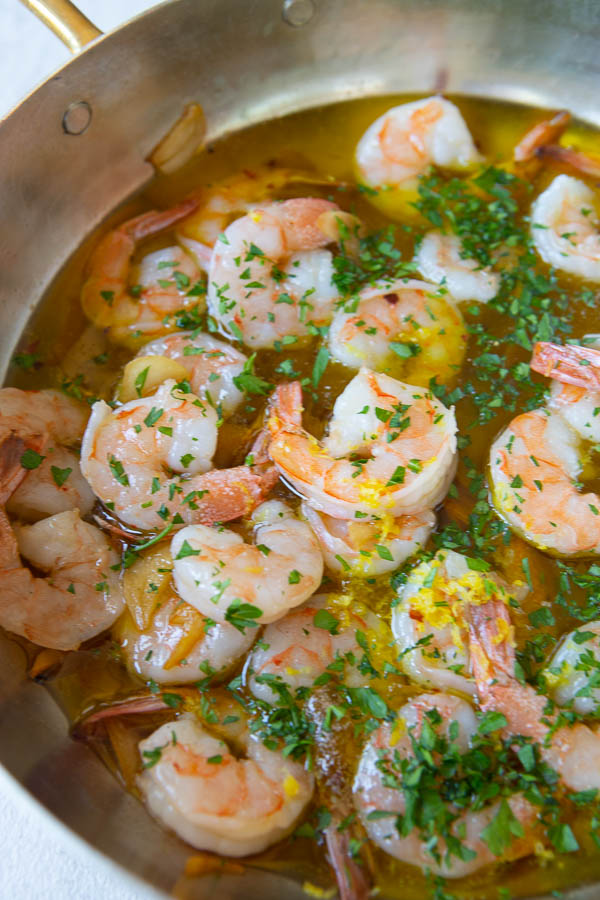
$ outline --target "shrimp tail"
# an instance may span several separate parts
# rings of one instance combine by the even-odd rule
[[[490,600],[480,605],[472,603],[465,607],[465,616],[469,629],[469,639],[473,670],[478,687],[510,683],[514,678],[514,654],[512,637],[513,631],[505,603],[500,600]]]
[[[536,150],[536,155],[541,158],[550,159],[559,163],[565,164],[585,175],[595,178],[600,178],[600,159],[581,152],[574,149],[565,147],[555,144],[545,144]]]
[[[26,440],[14,433],[9,433],[0,444],[0,505],[4,506],[27,474],[27,469],[21,462],[24,453],[27,449],[39,454],[45,444],[45,437],[41,435],[32,436]]]
[[[269,406],[267,421],[271,436],[275,437],[282,429],[302,427],[302,414],[303,410],[302,399],[302,388],[300,382],[295,381],[279,385],[273,393]]]
[[[198,503],[199,509],[193,521],[206,525],[210,525],[239,518],[250,514],[268,495],[277,482],[279,474],[276,468],[270,463],[260,463],[251,467],[244,465],[225,470],[211,470],[202,476],[202,491],[207,491]]]
[[[196,211],[199,205],[199,199],[191,197],[169,209],[160,211],[152,210],[124,223],[119,230],[126,233],[135,243],[169,228],[186,218]]]
[[[527,162],[540,155],[546,145],[556,142],[570,123],[571,115],[567,110],[561,110],[550,119],[538,123],[526,133],[516,146],[513,153],[514,162],[520,163]]]
[[[350,853],[350,836],[347,831],[343,832],[338,831],[340,823],[336,821],[331,823],[329,827],[325,829],[324,833],[330,860],[336,879],[339,895],[339,900],[367,900],[370,894],[371,886],[365,866],[360,864]]]
[[[560,345],[547,342],[538,342],[535,346],[530,364],[530,368],[534,371],[563,383],[579,386],[594,391],[600,389],[600,351],[586,347],[571,345]]]

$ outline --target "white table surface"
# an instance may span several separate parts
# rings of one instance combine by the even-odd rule
[[[47,814],[25,798],[21,790],[0,770],[0,900],[121,900],[147,900],[157,897],[154,891],[145,889],[137,882],[106,864],[97,856],[92,866],[79,839],[47,828]],[[70,53],[41,23],[16,0],[0,0],[0,117],[12,109],[29,91],[70,58]],[[75,0],[80,9],[103,31],[108,31],[153,5],[149,0]]]

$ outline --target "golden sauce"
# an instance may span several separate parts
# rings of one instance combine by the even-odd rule
[[[403,96],[354,101],[300,113],[247,129],[205,148],[182,170],[169,177],[158,177],[138,196],[121,208],[101,231],[145,209],[167,207],[199,186],[207,186],[237,171],[268,164],[311,170],[330,177],[332,184],[303,192],[331,198],[345,209],[353,211],[373,230],[389,222],[354,186],[352,155],[357,142],[370,123],[390,107],[411,98]],[[90,332],[78,303],[85,263],[99,235],[91,235],[57,278],[23,338],[21,353],[34,353],[40,362],[31,368],[12,367],[9,383],[27,389],[68,385],[110,400],[124,364],[133,353],[108,346],[103,334]],[[445,889],[459,897],[497,898],[499,886],[512,896],[535,895],[600,878],[600,856],[589,838],[585,819],[573,825],[583,850],[544,861],[531,857],[509,865],[493,866],[457,883],[448,882]],[[118,643],[105,638],[65,657],[57,676],[48,678],[48,686],[74,724],[84,712],[143,687],[120,663]],[[509,579],[523,579],[522,558],[528,558],[532,587],[519,610],[512,610],[519,650],[539,632],[528,620],[528,613],[546,604],[552,608],[556,624],[542,628],[552,640],[579,624],[554,602],[558,576],[557,562],[513,536],[507,545],[499,544],[488,561]],[[544,115],[538,110],[498,102],[460,98],[456,101],[479,148],[490,163],[508,160],[518,139]],[[325,887],[332,884],[323,849],[308,838],[291,838],[253,859],[251,864],[285,871]],[[430,886],[417,868],[400,863],[373,847],[374,866],[382,896],[411,900],[423,897]],[[462,403],[458,410],[460,434],[468,434],[472,442],[465,452],[477,472],[484,473],[491,442],[516,413],[502,408],[490,422],[476,424],[475,406]],[[243,461],[249,436],[265,403],[262,397],[251,397],[251,402],[221,428],[216,465],[222,468]],[[335,399],[354,373],[338,364],[330,363],[319,385],[318,400],[306,401],[305,427],[320,437]],[[394,593],[387,575],[367,583],[354,579],[327,582],[327,589],[337,593],[343,602],[360,601],[387,619]],[[299,377],[310,377],[317,344],[295,349],[260,351],[256,370],[271,383],[283,380],[276,368],[288,357]],[[458,498],[448,498],[439,514],[439,531],[452,520],[467,529],[468,516],[478,498],[469,491],[468,468],[462,460],[456,480]],[[421,690],[401,676],[392,675],[376,684],[387,703],[394,709]],[[600,331],[600,308],[578,304],[572,310],[570,338]],[[585,151],[598,142],[597,133],[576,122],[570,127],[565,139]],[[466,322],[490,330],[498,327],[498,317],[483,306],[474,315],[462,304]],[[472,337],[463,367],[449,387],[477,378],[473,361],[479,351]],[[406,260],[411,260],[415,233],[397,229],[397,245]],[[130,727],[136,739],[150,732],[165,716],[160,714]],[[109,742],[95,742],[102,759],[115,770],[120,765]],[[539,192],[560,169],[550,165],[537,176],[535,192]],[[512,345],[510,364],[529,360],[529,353]],[[581,286],[559,275],[559,283],[565,290],[577,292]],[[275,492],[296,504],[298,500],[281,486]],[[144,246],[144,250],[164,245],[161,238]],[[354,761],[360,752],[358,743],[352,750]],[[295,195],[293,188],[280,197]],[[86,345],[79,344],[85,330]]]

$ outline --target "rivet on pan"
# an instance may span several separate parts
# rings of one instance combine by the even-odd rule
[[[315,8],[313,0],[284,0],[283,11],[282,15],[285,22],[291,26],[298,27],[305,25],[311,20],[315,12]]]
[[[63,116],[62,122],[62,126],[65,133],[74,136],[83,134],[89,126],[92,116],[92,111],[91,107],[87,101],[82,100],[71,103],[66,110]]]

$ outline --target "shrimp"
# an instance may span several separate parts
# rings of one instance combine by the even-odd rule
[[[183,522],[215,522],[236,518],[250,511],[274,483],[273,472],[259,462],[254,466],[241,466],[226,470],[209,470],[217,441],[217,412],[192,393],[186,393],[171,379],[164,382],[153,395],[128,402],[114,410],[101,400],[94,405],[82,444],[82,471],[97,496],[126,523],[142,529],[164,528],[167,521],[178,514]]]
[[[209,620],[179,597],[172,577],[173,559],[165,543],[159,543],[142,554],[124,573],[123,589],[127,610],[113,627],[113,635],[120,644],[124,659],[129,669],[144,680],[152,680],[160,684],[196,682],[210,674],[212,680],[224,677],[251,646],[255,636],[252,632],[244,634],[228,623],[219,623]]]
[[[380,283],[362,290],[348,312],[342,307],[333,317],[329,333],[329,346],[332,357],[347,366],[355,369],[366,366],[377,371],[408,379],[411,384],[428,385],[433,376],[448,381],[462,361],[466,345],[466,332],[461,314],[441,296],[438,287],[418,280],[399,280],[391,283]]]
[[[207,269],[210,262],[210,250],[234,218],[249,211],[254,205],[273,200],[277,194],[290,189],[294,185],[332,187],[332,179],[309,172],[269,165],[251,170],[246,169],[197,192],[198,209],[177,226],[176,235],[178,242],[195,257],[200,266]]]
[[[400,709],[397,725],[384,724],[371,736],[361,756],[354,784],[355,804],[369,837],[387,853],[407,863],[448,878],[461,878],[499,860],[486,843],[486,830],[499,813],[502,801],[498,800],[481,808],[465,808],[471,797],[462,798],[455,789],[458,777],[456,761],[467,752],[479,725],[473,710],[466,701],[447,694],[420,694]],[[503,861],[532,854],[537,836],[537,810],[521,794],[514,794],[505,801],[520,827],[502,856]],[[436,740],[437,748],[450,749],[454,763],[452,776],[445,779],[441,772],[436,786],[431,789],[440,805],[429,804],[426,813],[416,802],[415,785],[427,777],[436,778],[439,764],[439,752],[432,753],[431,740]],[[419,740],[427,728],[429,738],[424,752]],[[437,835],[437,822],[453,841]],[[406,810],[412,800],[411,814]],[[412,771],[420,763],[418,774]]]
[[[88,275],[82,289],[81,302],[84,313],[97,328],[106,329],[112,341],[134,347],[142,340],[171,331],[176,326],[168,319],[174,312],[198,303],[198,295],[192,290],[201,273],[195,261],[181,247],[171,247],[149,254],[141,263],[138,270],[138,280],[130,287],[130,272],[133,255],[138,245],[145,239],[169,229],[192,213],[197,207],[197,200],[187,200],[166,211],[151,211],[125,222],[104,236],[93,252],[88,265]]]
[[[383,626],[378,617],[366,609],[360,612],[349,611],[343,622],[331,612],[324,620],[319,618],[320,612],[328,607],[328,594],[313,596],[301,606],[293,610],[282,618],[266,627],[260,641],[247,659],[245,670],[247,684],[251,693],[259,699],[272,703],[278,697],[269,683],[274,679],[282,680],[293,693],[298,687],[311,687],[318,676],[322,675],[335,660],[345,661],[344,683],[352,687],[364,684],[367,678],[356,668],[361,654],[356,635],[357,630],[363,632],[383,633]]]
[[[118,576],[112,567],[119,567],[119,557],[112,549],[106,537],[98,528],[82,521],[77,510],[66,511],[39,521],[32,525],[12,527],[4,511],[0,510],[0,577],[3,585],[0,594],[0,624],[7,630],[25,637],[39,645],[58,650],[71,650],[110,627],[125,607]],[[23,558],[46,576],[37,578],[23,563]]]
[[[591,360],[600,361],[600,353],[592,348],[562,347],[558,345],[542,344],[536,346],[532,362],[533,369],[549,375],[557,381],[547,408],[538,409],[516,417],[494,442],[490,455],[490,478],[494,505],[511,527],[526,540],[541,549],[562,556],[597,555],[600,551],[600,497],[594,493],[579,493],[576,482],[582,470],[581,455],[581,440],[600,440],[600,423],[596,422],[595,411],[600,402],[600,393],[572,383],[578,380],[579,385],[596,385],[593,365],[583,365]]]
[[[83,516],[91,511],[95,498],[81,472],[78,456],[70,449],[81,441],[90,410],[83,404],[56,390],[26,391],[14,388],[2,388],[0,392],[0,456],[6,453],[7,439],[11,435],[24,441],[23,449],[35,450],[33,456],[22,456],[24,467],[8,497],[6,508],[10,514],[29,522],[78,507]]]
[[[42,436],[46,442],[51,441],[66,446],[73,446],[79,443],[83,434],[90,411],[85,405],[56,390],[25,391],[16,388],[6,387],[0,390],[0,444],[12,433],[26,440],[30,435]]]
[[[157,355],[173,359],[182,364],[189,371],[189,381],[192,391],[199,396],[208,397],[214,407],[220,407],[224,416],[229,417],[244,399],[244,393],[236,386],[235,379],[243,372],[247,359],[245,355],[230,345],[207,334],[187,331],[183,331],[159,338],[143,347],[137,356]]]
[[[374,518],[383,516],[412,515],[434,506],[444,497],[454,474],[456,463],[456,423],[453,410],[445,407],[428,391],[363,368],[350,382],[336,400],[326,438],[319,442],[301,427],[301,389],[298,381],[280,385],[276,390],[269,423],[271,434],[269,454],[285,480],[315,509],[335,518]]]
[[[556,177],[534,202],[531,209],[531,234],[534,245],[541,258],[551,266],[592,282],[600,282],[600,244],[598,206],[595,192],[579,179],[562,174]]]
[[[411,190],[415,188],[416,179],[427,171],[431,164],[444,168],[461,170],[468,169],[481,160],[461,113],[453,103],[438,96],[404,104],[390,109],[369,126],[357,145],[355,159],[359,180],[375,189],[389,187]]]
[[[549,710],[549,699],[529,686],[518,681],[515,675],[515,656],[513,631],[506,607],[493,599],[485,604],[471,607],[466,611],[469,618],[470,648],[480,705],[483,710],[492,710],[502,713],[507,721],[503,732],[509,736],[520,735],[537,742],[540,754],[546,763],[556,771],[567,788],[573,791],[600,789],[600,733],[580,723],[570,726],[557,726],[556,718]]]
[[[458,302],[465,301],[489,302],[498,292],[500,285],[500,274],[480,265],[475,259],[465,257],[462,252],[460,239],[456,236],[435,231],[430,231],[425,235],[416,252],[414,261],[420,274],[428,281],[443,285],[447,289],[450,299]]]
[[[398,604],[393,608],[391,624],[393,633],[401,653],[400,660],[405,673],[414,681],[436,689],[456,691],[474,696],[476,688],[472,673],[468,639],[468,625],[464,613],[465,604],[483,603],[491,596],[498,596],[504,602],[509,602],[510,594],[500,578],[494,573],[481,570],[481,560],[472,560],[451,550],[440,550],[431,561],[424,561],[411,570],[406,581],[398,591]]]
[[[128,668],[144,680],[164,684],[182,684],[199,681],[209,673],[213,679],[225,677],[249,649],[255,638],[254,634],[241,632],[229,623],[216,623],[203,616],[194,608],[180,599],[174,590],[156,611],[149,626],[141,632],[129,614],[125,613],[113,629],[113,634],[119,643]]]
[[[534,158],[544,146],[559,139],[571,120],[571,114],[565,110],[560,110],[550,119],[539,122],[529,130],[514,148],[513,158],[516,163],[525,163]]]
[[[290,832],[311,800],[315,780],[301,765],[278,751],[268,750],[255,735],[247,735],[244,758],[233,755],[225,741],[216,738],[190,714],[184,714],[174,721],[164,724],[138,746],[146,767],[136,782],[151,813],[195,848],[229,856],[244,856],[260,852],[280,840]]]
[[[318,539],[326,565],[332,572],[367,577],[381,575],[399,568],[406,560],[424,546],[435,526],[436,516],[432,510],[425,510],[413,515],[396,517],[384,516],[378,521],[365,521],[333,518],[312,508],[309,503],[303,501],[301,511]]]
[[[345,215],[333,202],[312,198],[299,198],[261,206],[231,224],[215,245],[211,259],[207,299],[209,311],[227,335],[235,338],[252,348],[272,347],[285,337],[307,337],[311,332],[311,327],[328,324],[338,293],[332,281],[333,272],[332,255],[326,247],[337,239],[332,230],[336,218]]]
[[[242,629],[276,621],[313,594],[320,584],[323,572],[323,559],[317,542],[308,525],[298,519],[285,503],[273,500],[259,505],[252,515],[255,543],[250,545],[238,534],[229,530],[198,525],[188,526],[177,533],[170,544],[174,562],[174,580],[179,595],[204,615],[218,622],[237,622]]]
[[[600,665],[600,620],[585,623],[585,628],[571,632],[565,636],[542,673],[546,685],[553,700],[559,705],[572,704],[574,710],[579,714],[586,715],[596,712],[600,699],[600,686],[598,676]]]

